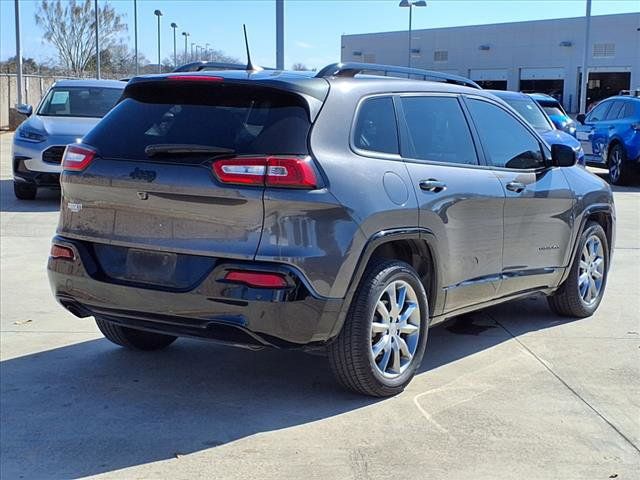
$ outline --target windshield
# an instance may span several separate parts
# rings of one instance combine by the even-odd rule
[[[544,114],[537,106],[533,100],[529,99],[523,99],[503,98],[503,100],[511,106],[515,110],[536,129],[543,130],[548,130],[553,128]]]
[[[542,106],[543,109],[547,115],[552,116],[565,116],[564,112],[559,109],[558,107],[552,106]]]
[[[116,103],[121,96],[122,90],[117,88],[91,87],[85,87],[75,86],[73,87],[55,87],[50,90],[44,100],[38,112],[38,115],[49,116],[72,117],[88,117],[99,118],[104,116]]]

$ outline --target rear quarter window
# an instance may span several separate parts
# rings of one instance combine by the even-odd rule
[[[271,88],[226,84],[213,85],[173,84],[158,82],[154,84],[133,85],[125,92],[125,98],[85,137],[84,142],[98,149],[100,156],[107,158],[146,159],[145,148],[150,145],[165,144],[189,144],[230,149],[236,154],[308,154],[307,139],[311,125],[305,101],[297,95]]]
[[[399,149],[397,125],[392,97],[372,97],[364,100],[359,107],[355,124],[353,136],[353,143],[354,147],[360,150],[390,154],[399,154]]]

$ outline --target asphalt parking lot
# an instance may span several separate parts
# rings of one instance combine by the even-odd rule
[[[10,174],[10,134],[0,134],[1,251],[0,420],[0,477],[33,479],[89,477],[108,478],[355,478],[540,479],[637,479],[640,465],[640,188],[619,188],[615,194],[618,218],[617,241],[607,292],[598,313],[589,319],[572,321],[551,315],[543,298],[522,300],[451,320],[432,329],[421,371],[403,394],[390,399],[374,400],[343,392],[335,385],[324,358],[295,352],[268,350],[256,352],[182,339],[162,353],[128,352],[103,339],[91,319],[77,319],[57,305],[50,293],[44,265],[56,224],[59,198],[50,192],[31,202],[18,202],[13,196]]]

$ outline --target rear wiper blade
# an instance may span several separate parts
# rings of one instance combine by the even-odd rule
[[[145,151],[147,156],[152,156],[162,154],[231,154],[235,152],[235,150],[223,147],[192,144],[153,144],[146,146]]]

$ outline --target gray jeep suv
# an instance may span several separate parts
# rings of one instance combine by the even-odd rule
[[[331,368],[343,386],[364,394],[384,397],[403,391],[422,361],[429,326],[456,315],[539,292],[548,296],[550,308],[561,315],[584,317],[593,314],[603,297],[614,239],[615,217],[611,191],[605,182],[577,165],[574,150],[558,144],[551,147],[505,103],[463,78],[422,70],[363,64],[333,64],[314,74],[278,71],[231,71],[178,73],[134,78],[129,82],[118,105],[78,144],[68,145],[63,160],[61,216],[47,266],[54,295],[64,307],[79,317],[93,316],[104,335],[119,346],[152,351],[170,345],[179,335],[216,340],[252,348],[267,346],[327,351]]]

